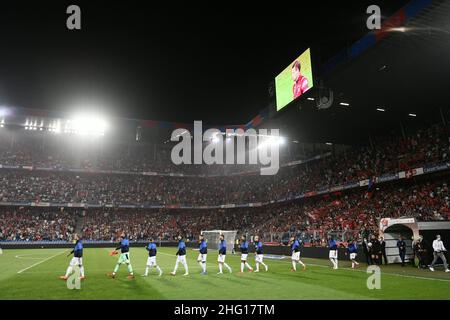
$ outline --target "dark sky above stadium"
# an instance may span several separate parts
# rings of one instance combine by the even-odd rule
[[[159,4],[141,1],[17,1],[0,4],[0,35],[2,42],[0,53],[0,104],[72,112],[74,108],[95,107],[111,115],[124,117],[187,122],[197,119],[216,124],[230,124],[245,123],[267,105],[268,85],[279,72],[306,48],[312,47],[320,60],[324,61],[365,34],[366,7],[375,1],[354,1],[346,6],[336,3],[279,2],[268,5],[263,2],[246,3],[245,8],[241,2],[198,3],[194,2]],[[66,29],[66,9],[69,4],[78,4],[82,11],[82,31],[70,31]],[[390,15],[408,1],[376,1],[380,5],[383,15]]]

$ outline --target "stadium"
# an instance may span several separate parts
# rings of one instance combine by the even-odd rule
[[[154,119],[126,114],[127,106],[121,106],[122,114],[115,114],[91,99],[81,107],[51,108],[11,103],[14,88],[5,84],[10,78],[0,75],[0,99],[8,100],[0,108],[0,300],[320,300],[450,300],[450,273],[446,248],[450,248],[450,100],[447,76],[450,69],[449,2],[414,0],[390,6],[378,30],[365,30],[348,44],[339,39],[328,57],[317,44],[301,43],[294,52],[284,48],[284,64],[267,63],[268,73],[275,75],[263,94],[266,104],[245,121],[241,117],[226,123],[213,111],[202,120],[201,111],[191,116],[188,110],[164,111]],[[31,96],[48,94],[35,78],[35,88],[19,88]],[[101,90],[86,79],[86,92]],[[0,68],[9,74],[6,62]],[[8,50],[4,60],[12,59]],[[359,15],[367,19],[365,10]]]

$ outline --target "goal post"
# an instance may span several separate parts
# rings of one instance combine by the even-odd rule
[[[227,252],[231,253],[233,248],[234,248],[235,239],[236,239],[237,230],[206,230],[201,232],[208,244],[208,247],[212,249],[218,249],[219,247],[220,239],[220,235],[223,234],[227,245]]]

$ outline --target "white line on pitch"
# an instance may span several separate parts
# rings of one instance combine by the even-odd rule
[[[28,267],[17,272],[19,274],[38,265],[51,259],[62,254],[63,253],[67,252],[65,251],[63,251],[59,253],[44,259],[44,260],[38,262]]]
[[[438,281],[446,282],[450,282],[450,280],[448,279],[434,278],[419,276],[407,275],[396,273],[388,272],[384,272],[381,268],[381,275],[397,276],[401,277],[417,279],[425,280]],[[319,264],[309,263],[306,265],[308,265],[325,268],[332,269],[331,266],[321,265]],[[365,270],[357,269],[353,269],[348,267],[340,268],[341,269],[348,270],[352,270],[352,272],[356,271],[357,272],[361,272],[366,273],[366,271]],[[283,262],[287,262],[286,260]]]

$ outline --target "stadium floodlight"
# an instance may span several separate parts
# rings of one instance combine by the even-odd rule
[[[5,107],[1,106],[3,107],[0,107],[0,117],[4,117],[8,115],[9,114],[9,110]]]
[[[350,104],[345,102],[340,102],[340,105],[343,106],[350,106]]]
[[[391,32],[401,32],[403,33],[408,31],[409,29],[405,27],[393,27],[388,30]]]
[[[418,116],[414,113],[409,113],[408,115],[411,117],[416,117]]]
[[[67,121],[65,125],[65,129],[79,135],[90,135],[103,136],[107,128],[107,124],[105,120],[101,117],[97,115],[91,114],[80,114]]]
[[[383,108],[377,108],[376,110],[380,112],[384,112],[387,111]]]
[[[258,145],[257,149],[261,149],[267,147],[271,145],[277,144],[278,145],[282,145],[286,143],[286,138],[281,136],[278,137],[274,136],[269,136],[259,135],[259,137],[264,137],[262,142],[258,144]]]

